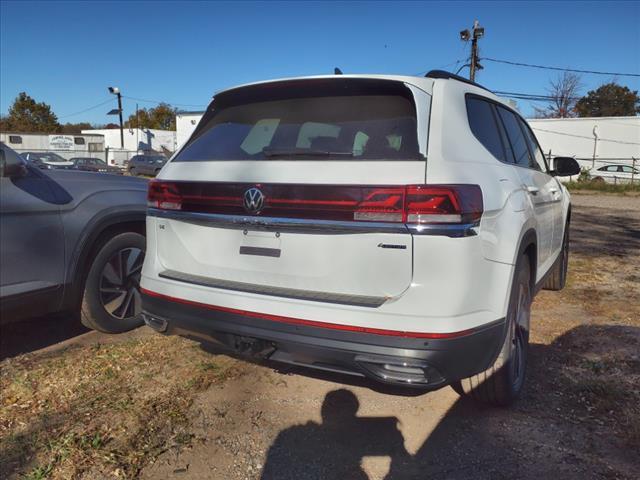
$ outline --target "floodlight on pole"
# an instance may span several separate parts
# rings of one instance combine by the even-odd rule
[[[119,117],[120,132],[121,142],[121,149],[124,149],[124,140],[123,127],[122,108],[121,93],[119,87],[108,86],[108,91],[112,94],[116,95],[118,100],[118,109],[113,109],[107,114],[110,115],[118,113]]]
[[[472,43],[471,48],[471,56],[469,65],[470,69],[470,75],[469,77],[471,81],[475,81],[475,72],[483,68],[479,63],[478,47],[477,43],[478,39],[484,37],[485,31],[484,27],[480,26],[479,21],[475,19],[471,31],[467,29],[460,31],[460,39],[465,42],[471,40]]]

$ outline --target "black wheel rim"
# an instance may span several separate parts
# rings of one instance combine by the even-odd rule
[[[100,279],[99,293],[103,308],[112,316],[122,320],[138,316],[141,310],[141,299],[139,290],[141,271],[144,259],[144,252],[138,248],[125,248],[112,255],[103,268]]]
[[[518,295],[517,309],[514,316],[511,335],[512,349],[513,347],[510,365],[511,371],[512,384],[515,391],[519,390],[523,384],[526,364],[526,355],[530,316],[530,303],[526,285],[520,285]]]
[[[566,276],[568,268],[569,248],[569,235],[568,231],[569,226],[568,225],[564,228],[568,229],[565,233],[563,241],[562,254],[563,255],[562,262],[563,267],[562,269],[563,281]]]

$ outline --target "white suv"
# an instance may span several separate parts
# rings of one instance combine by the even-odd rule
[[[564,285],[567,268],[570,198],[555,176],[580,172],[573,158],[555,158],[555,170],[550,172],[532,131],[521,117],[488,90],[447,72],[433,71],[424,78],[368,75],[340,75],[271,81],[238,87],[217,94],[191,137],[149,185],[146,256],[142,276],[143,310],[147,324],[159,331],[221,342],[238,352],[250,353],[282,362],[368,377],[385,382],[434,389],[447,385],[494,404],[509,404],[520,394],[525,374],[531,300],[541,286],[559,290]]]

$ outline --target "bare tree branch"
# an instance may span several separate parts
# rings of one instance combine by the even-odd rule
[[[550,98],[549,104],[544,108],[534,108],[536,117],[541,118],[564,118],[578,116],[574,106],[580,97],[579,93],[583,86],[580,75],[569,72],[563,72],[554,80],[550,80],[547,90]]]

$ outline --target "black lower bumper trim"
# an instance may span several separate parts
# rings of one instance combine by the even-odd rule
[[[495,361],[505,335],[504,319],[497,320],[456,338],[438,339],[413,338],[336,330],[305,325],[295,325],[224,311],[217,311],[173,301],[143,293],[143,315],[147,324],[156,330],[221,343],[237,352],[263,356],[272,360],[319,369],[367,377],[387,383],[435,389],[485,370]]]

